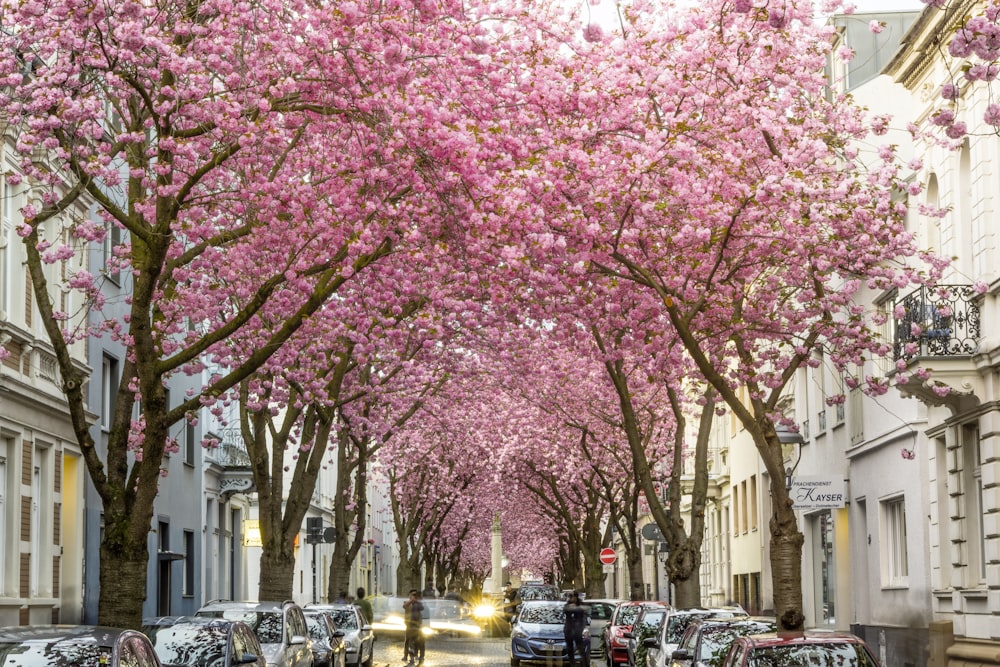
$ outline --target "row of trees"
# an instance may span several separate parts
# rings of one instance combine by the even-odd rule
[[[784,628],[801,627],[801,536],[785,489],[782,454],[775,431],[789,380],[821,350],[852,387],[884,392],[886,379],[870,376],[869,361],[890,351],[878,316],[855,301],[859,292],[933,283],[944,263],[919,251],[905,229],[904,174],[887,147],[877,164],[861,164],[855,145],[869,137],[870,121],[845,97],[829,94],[823,66],[833,56],[833,30],[814,21],[812,2],[710,0],[690,9],[643,1],[622,8],[613,32],[581,19],[588,9],[529,1],[468,6],[452,1],[209,0],[81,3],[56,1],[0,4],[0,118],[21,167],[7,182],[24,181],[33,193],[20,228],[39,312],[57,354],[74,429],[104,510],[99,620],[110,625],[138,625],[145,593],[146,541],[171,424],[235,403],[261,500],[261,598],[289,598],[293,548],[318,474],[327,464],[337,467],[332,591],[340,590],[365,531],[368,474],[374,469],[390,497],[400,542],[402,587],[428,568],[441,579],[486,576],[490,520],[501,515],[512,563],[538,571],[556,568],[577,587],[604,592],[597,554],[615,525],[625,539],[629,571],[642,584],[635,527],[643,501],[666,537],[679,604],[696,604],[709,423],[716,411],[730,410],[753,437],[772,484],[771,552],[776,611]],[[106,451],[97,448],[88,422],[84,370],[72,363],[71,344],[88,335],[110,336],[128,349]],[[110,269],[130,277],[126,321],[100,317],[102,275],[52,270],[81,242],[99,242],[114,229],[127,232]],[[173,375],[202,373],[218,368],[184,403],[168,409],[164,385]],[[695,451],[692,518],[680,517],[682,455]],[[90,314],[58,312],[60,288],[85,292]],[[96,205],[97,221],[66,219],[63,213],[80,198]]]

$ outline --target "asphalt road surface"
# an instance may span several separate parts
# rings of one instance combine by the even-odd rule
[[[510,667],[509,638],[443,638],[438,637],[427,640],[424,667]],[[375,642],[374,667],[404,667],[402,642],[382,637]],[[600,660],[591,660],[591,667],[603,667],[604,662]]]

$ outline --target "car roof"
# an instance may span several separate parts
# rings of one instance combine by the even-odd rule
[[[112,646],[121,634],[134,631],[104,626],[80,625],[44,625],[40,626],[10,626],[0,628],[0,642],[9,643],[53,643],[65,640],[92,643],[103,646]]]
[[[790,632],[786,631],[751,635],[739,639],[753,647],[786,645],[817,645],[835,643],[865,644],[861,638],[848,632],[821,630],[806,630]]]
[[[199,608],[199,611],[226,610],[231,610],[236,609],[250,611],[280,611],[289,605],[296,605],[291,601],[280,602],[274,601],[265,601],[261,602],[251,601],[230,601],[218,600],[209,602]]]
[[[588,598],[584,599],[584,603],[599,603],[616,605],[624,603],[619,599],[597,598]]]

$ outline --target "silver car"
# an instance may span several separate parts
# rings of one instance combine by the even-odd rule
[[[702,619],[744,617],[748,616],[744,609],[738,605],[723,607],[676,609],[670,609],[664,621],[660,624],[657,636],[646,639],[644,643],[646,650],[646,666],[651,667],[666,667],[670,665],[673,652],[677,649],[684,634],[689,625]]]
[[[268,667],[313,667],[313,649],[302,607],[293,602],[238,602],[218,600],[207,603],[196,612],[196,616],[242,621],[253,630],[262,648]]]
[[[326,605],[322,604],[306,604],[307,609],[325,611],[332,618],[338,630],[343,630],[346,653],[345,665],[360,667],[371,667],[373,662],[374,642],[374,635],[370,623],[355,605],[345,604]]]
[[[610,620],[616,607],[622,601],[617,599],[592,599],[588,598],[583,601],[589,608],[591,647],[591,656],[600,658],[605,655],[604,644],[604,629]]]

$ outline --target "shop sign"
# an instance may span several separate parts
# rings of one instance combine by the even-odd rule
[[[840,476],[797,476],[792,478],[789,496],[793,502],[793,509],[805,511],[820,509],[839,509],[846,506],[846,485],[843,476]]]

